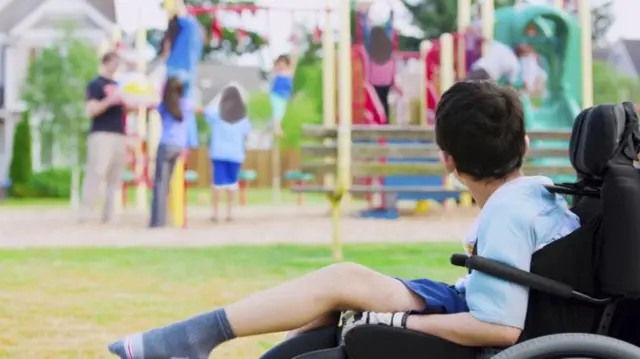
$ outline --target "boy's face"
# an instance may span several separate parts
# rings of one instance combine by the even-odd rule
[[[280,60],[276,62],[275,67],[277,71],[282,71],[286,70],[288,66],[287,65],[286,61],[282,60]]]

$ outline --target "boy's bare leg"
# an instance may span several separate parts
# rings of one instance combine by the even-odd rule
[[[217,222],[219,211],[218,212],[219,207],[220,195],[220,190],[219,189],[214,187],[213,189],[212,187],[212,201],[213,213],[212,220]]]
[[[227,221],[231,221],[232,217],[232,212],[234,204],[234,197],[235,191],[231,189],[227,189],[226,191],[227,211],[227,218],[226,216]]]
[[[357,264],[342,263],[330,266],[255,294],[221,309],[199,315],[190,319],[144,333],[131,336],[110,346],[110,350],[124,359],[139,359],[181,357],[187,357],[191,359],[206,359],[214,348],[221,343],[234,338],[261,334],[279,332],[301,328],[340,309],[349,309],[361,311],[392,312],[422,309],[425,304],[422,299],[410,291],[399,281]]]

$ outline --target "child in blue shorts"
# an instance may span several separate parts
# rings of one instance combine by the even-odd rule
[[[227,210],[226,217],[227,222],[232,219],[233,200],[234,194],[238,187],[239,175],[241,168],[246,156],[245,151],[246,140],[251,131],[251,124],[247,117],[247,110],[239,89],[234,86],[229,86],[223,90],[219,104],[205,110],[205,116],[211,127],[211,137],[209,153],[212,165],[213,221],[217,221],[219,213],[218,211],[221,192],[226,191]]]
[[[156,329],[127,337],[112,344],[109,349],[123,359],[139,359],[181,357],[204,359],[220,344],[234,338],[289,330],[297,335],[322,326],[337,327],[336,311],[351,310],[359,313],[346,317],[343,332],[364,323],[401,327],[429,334],[461,345],[480,347],[500,347],[512,345],[517,341],[524,326],[529,292],[527,288],[475,271],[456,286],[425,278],[413,280],[399,279],[354,263],[338,263],[286,282],[223,307]],[[517,92],[488,81],[475,82],[459,82],[443,94],[436,112],[436,141],[441,150],[441,161],[446,172],[454,174],[469,190],[482,210],[466,244],[480,255],[526,271],[530,270],[532,255],[538,250],[578,228],[579,222],[562,197],[546,190],[545,185],[552,183],[547,177],[525,177],[521,169],[528,144],[522,106]],[[430,229],[425,222],[425,233]]]

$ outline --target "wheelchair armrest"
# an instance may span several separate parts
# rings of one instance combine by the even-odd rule
[[[574,290],[571,286],[542,276],[519,269],[494,260],[475,255],[469,256],[462,254],[453,254],[450,260],[451,264],[461,267],[465,267],[471,270],[476,270],[483,273],[546,293],[567,299],[576,299],[595,304],[605,304],[610,302],[612,298],[597,299]]]

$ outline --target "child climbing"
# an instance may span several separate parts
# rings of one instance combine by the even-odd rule
[[[509,86],[519,83],[521,72],[519,47],[512,48],[496,40],[488,40],[488,53],[483,55],[471,65],[469,73],[466,75],[465,80],[493,80],[497,82],[505,78]],[[480,21],[476,21],[469,29],[469,37],[478,39],[480,45],[485,41],[482,37]]]
[[[368,21],[368,15],[371,4],[367,3],[359,7],[360,19],[363,29],[364,44],[368,54],[367,69],[365,70],[366,76],[369,82],[374,88],[383,106],[388,122],[389,114],[389,94],[391,89],[394,85],[394,80],[396,71],[395,60],[393,57],[394,48],[392,40],[393,32],[392,26],[393,22],[393,12],[390,13],[389,17],[384,26],[378,26],[370,27]]]
[[[529,45],[524,45],[519,48],[520,54],[521,67],[522,75],[523,93],[531,97],[537,97],[544,94],[547,78],[548,77],[546,72],[540,64],[539,57],[534,48]]]
[[[220,197],[222,191],[226,191],[227,210],[226,221],[232,220],[233,196],[238,187],[238,177],[245,158],[245,146],[246,140],[251,130],[251,124],[247,117],[247,109],[239,89],[235,86],[228,86],[223,91],[218,105],[205,109],[205,116],[211,127],[210,159],[212,163],[213,177],[212,189],[213,209],[212,221],[218,221]]]
[[[283,55],[278,56],[274,63],[274,74],[271,86],[270,100],[271,102],[274,133],[279,136],[283,134],[282,121],[286,113],[286,109],[289,101],[293,93],[293,78],[295,70],[295,62],[290,55]]]
[[[161,55],[166,61],[167,73],[167,77],[176,77],[182,81],[184,89],[184,97],[191,98],[193,87],[195,83],[197,67],[202,55],[203,50],[205,33],[199,21],[193,16],[189,14],[183,0],[176,0],[176,15],[170,19],[167,30],[162,41],[161,50]]]
[[[166,223],[167,201],[172,174],[176,163],[180,156],[185,156],[187,149],[197,147],[198,143],[197,136],[197,127],[194,108],[188,99],[182,98],[183,88],[181,80],[174,77],[169,77],[165,85],[162,101],[157,110],[162,118],[162,131],[156,157],[155,174],[153,189],[150,224],[150,228],[163,227]]]

